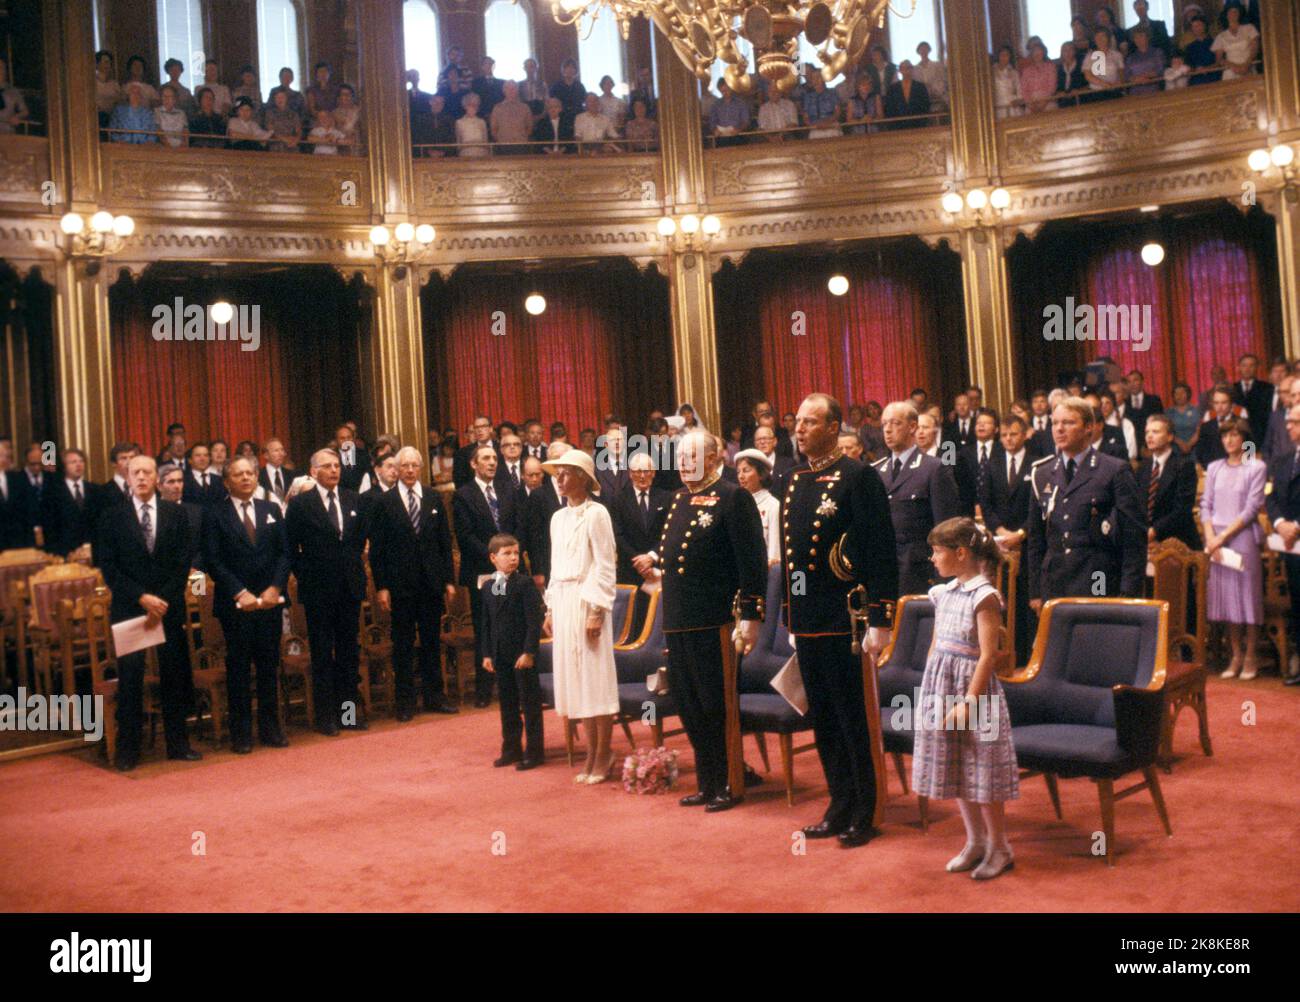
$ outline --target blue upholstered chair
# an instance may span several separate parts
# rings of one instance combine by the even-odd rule
[[[909,780],[903,757],[912,753],[914,737],[912,724],[933,633],[935,616],[933,604],[927,595],[911,595],[900,598],[896,605],[891,644],[882,652],[877,676],[881,707],[880,712],[884,751],[891,757],[905,794],[909,791]],[[922,828],[928,830],[928,798],[917,796]]]
[[[1055,779],[1085,777],[1098,784],[1107,864],[1113,865],[1114,801],[1148,789],[1167,835],[1172,834],[1155,767],[1164,722],[1164,687],[1168,644],[1168,604],[1151,600],[1067,598],[1053,600],[1044,605],[1030,665],[1003,681],[1018,764],[1030,775],[1041,773],[1047,778],[1056,813],[1061,814]],[[1143,781],[1116,793],[1114,782],[1133,772],[1142,772]]]
[[[647,722],[651,730],[653,748],[662,745],[665,737],[680,733],[681,729],[665,732],[664,719],[679,715],[671,693],[660,695],[647,689],[646,678],[667,664],[667,644],[663,629],[663,617],[660,592],[651,595],[643,617],[640,635],[615,647],[615,660],[618,678],[619,721],[634,748],[635,744],[628,728],[631,721],[640,720],[652,706],[651,719]]]

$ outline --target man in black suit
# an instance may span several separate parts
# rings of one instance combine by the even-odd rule
[[[296,469],[287,463],[287,451],[282,441],[277,438],[271,438],[265,444],[263,450],[266,462],[259,473],[258,482],[268,498],[274,497],[278,502],[283,507],[289,489],[298,473]]]
[[[188,451],[188,467],[184,481],[183,496],[185,501],[205,508],[227,497],[227,492],[220,476],[210,470],[210,451],[207,443],[197,443]]]
[[[1148,15],[1149,5],[1147,0],[1134,0],[1133,9],[1137,20],[1127,29],[1130,35],[1140,27],[1148,31],[1151,47],[1162,50],[1166,55],[1166,63],[1174,50],[1166,23],[1162,20],[1149,19]]]
[[[253,498],[258,484],[258,463],[247,456],[238,456],[226,463],[224,472],[227,500],[210,505],[205,512],[203,546],[207,568],[214,582],[213,611],[221,625],[226,644],[227,687],[232,749],[238,755],[252,752],[252,715],[251,670],[256,665],[259,741],[267,747],[288,747],[278,718],[278,676],[283,596],[287,588],[290,566],[283,513],[277,503]]]
[[[547,457],[547,444],[542,423],[534,417],[525,422],[524,431],[523,458],[535,458],[540,463],[545,462]]]
[[[1194,551],[1202,550],[1203,545],[1193,510],[1196,501],[1197,477],[1195,461],[1174,446],[1172,422],[1161,412],[1148,418],[1145,443],[1151,455],[1140,463],[1136,474],[1139,498],[1145,503],[1148,517],[1148,541],[1154,543],[1171,537],[1179,539]]]
[[[351,490],[340,486],[341,465],[337,451],[322,448],[311,457],[310,474],[316,485],[298,494],[289,502],[285,515],[290,561],[306,616],[317,729],[328,736],[336,736],[340,728],[364,730],[368,727],[359,703],[359,654],[358,641],[360,606],[367,588],[364,563],[365,521],[359,510],[358,496]]]
[[[1084,399],[1093,407],[1096,418],[1092,426],[1093,444],[1100,453],[1128,462],[1130,457],[1122,429],[1105,422],[1101,406],[1101,396],[1096,393],[1088,393]]]
[[[475,473],[472,463],[472,458],[479,445],[491,444],[498,455],[498,468],[500,464],[499,448],[492,435],[492,422],[490,416],[479,414],[473,420],[470,442],[458,450],[453,460],[453,483],[457,489],[474,479]]]
[[[974,440],[974,413],[968,396],[963,392],[955,397],[953,414],[949,420],[944,423],[942,434],[942,442],[953,442],[959,451]],[[943,448],[941,444],[940,449],[942,454]]]
[[[629,460],[630,482],[610,499],[609,505],[618,553],[618,583],[640,585],[651,576],[658,557],[657,547],[673,494],[654,485],[655,470],[652,458],[644,453],[638,453]]]
[[[395,489],[398,482],[398,464],[396,452],[386,455],[375,463],[372,469],[368,488],[359,494],[359,503],[362,516],[367,520],[367,537],[369,538],[370,522],[374,517],[377,505],[385,495]]]
[[[480,577],[494,573],[494,569],[488,556],[488,541],[497,533],[514,533],[516,529],[516,495],[512,492],[498,491],[494,483],[498,462],[496,450],[490,442],[477,445],[471,459],[474,478],[457,489],[453,499],[454,525],[460,552],[460,568],[458,582],[469,589],[475,638],[476,708],[490,704],[492,691],[492,676],[482,668],[482,607],[479,589]]]
[[[517,496],[523,488],[523,443],[521,438],[512,426],[503,425],[500,434],[498,446],[499,462],[495,481],[498,492],[509,491]]]
[[[536,122],[529,137],[531,142],[537,144],[546,144],[532,147],[536,152],[554,155],[566,154],[574,152],[574,116],[566,112],[562,102],[557,98],[547,98],[545,105],[545,113]]]
[[[138,455],[130,462],[129,475],[134,493],[130,502],[106,509],[98,524],[93,556],[112,595],[110,615],[114,624],[144,616],[151,628],[161,622],[166,637],[158,653],[167,758],[194,761],[202,757],[189,746],[185,723],[192,704],[192,677],[185,634],[185,597],[193,545],[188,524],[178,505],[164,500],[157,493],[157,468],[153,458]],[[143,717],[145,651],[118,656],[117,720],[119,729],[116,767],[125,772],[138,764]]]
[[[130,460],[141,451],[138,445],[132,442],[119,442],[114,444],[110,451],[110,462],[114,471],[112,476],[100,486],[103,486],[102,498],[105,505],[129,501],[131,496],[131,491],[128,473]]]
[[[1289,407],[1300,401],[1300,378],[1286,375],[1274,383],[1280,404],[1271,411],[1265,440],[1260,451],[1263,458],[1267,460],[1290,450],[1290,442],[1286,423]]]
[[[415,638],[418,629],[420,644],[420,669],[425,712],[456,713],[457,709],[444,698],[439,638],[445,599],[449,603],[455,596],[454,572],[448,512],[434,490],[420,483],[424,460],[419,450],[405,445],[396,454],[399,484],[378,499],[371,514],[370,555],[378,605],[391,615],[392,660],[396,685],[395,713],[399,721],[411,720],[416,709],[413,670]]]
[[[1239,380],[1232,385],[1232,401],[1246,409],[1246,415],[1251,427],[1253,441],[1257,444],[1262,444],[1265,439],[1273,397],[1274,388],[1272,384],[1264,380],[1256,378],[1258,360],[1255,355],[1247,353],[1240,358],[1238,364]]]
[[[194,570],[207,570],[202,544],[202,537],[205,506],[182,500],[186,472],[175,464],[167,463],[158,470],[158,493],[165,500],[179,505],[189,526],[192,547],[189,566]]]
[[[597,451],[595,463],[600,499],[607,507],[612,505],[623,489],[631,483],[626,446],[626,433],[621,421],[613,417],[606,417],[604,435],[596,441]]]
[[[372,462],[367,450],[356,443],[354,430],[351,425],[345,423],[337,427],[335,436],[338,446],[337,452],[340,464],[340,475],[339,486],[354,493],[360,491],[362,483],[372,471]]]
[[[773,496],[779,498],[783,496],[784,486],[786,479],[795,466],[794,461],[788,456],[780,454],[776,433],[771,426],[764,424],[756,429],[753,436],[753,446],[765,455],[771,463],[771,492]]]
[[[998,417],[996,412],[982,407],[976,412],[974,441],[964,448],[958,450],[954,473],[957,484],[960,504],[960,513],[969,517],[974,516],[982,481],[988,474],[990,467],[997,465],[1001,459],[1001,446],[998,440]]]
[[[31,505],[28,493],[28,481],[22,472],[11,469],[14,453],[12,440],[4,439],[0,441],[0,549],[27,548],[34,546],[34,527],[31,516]]]
[[[44,547],[46,551],[64,557],[92,540],[94,523],[101,507],[100,486],[85,480],[86,459],[83,451],[76,448],[65,449],[62,459],[63,477],[51,480],[43,495],[41,521],[44,531]]]
[[[492,577],[484,582],[480,590],[484,617],[483,663],[498,679],[502,728],[502,754],[492,765],[499,768],[514,764],[519,772],[543,765],[544,757],[542,698],[536,665],[536,657],[545,614],[540,589],[519,569],[520,549],[518,539],[508,534],[496,534],[489,543],[490,554],[497,569]]]
[[[1235,415],[1232,392],[1227,386],[1219,385],[1210,392],[1209,407],[1201,424],[1197,441],[1191,453],[1202,468],[1206,468],[1216,460],[1226,458],[1226,451],[1223,446],[1219,432],[1219,427]]]
[[[1273,458],[1269,464],[1269,477],[1266,489],[1266,507],[1274,529],[1282,538],[1290,551],[1300,539],[1300,406],[1292,406],[1288,412],[1287,425],[1291,448]],[[1291,606],[1290,627],[1294,644],[1300,640],[1300,557],[1288,552],[1283,558],[1287,574]],[[1300,658],[1294,652],[1300,647],[1293,646],[1285,685],[1300,685]]]
[[[183,424],[175,422],[166,427],[166,444],[156,458],[156,464],[159,469],[169,463],[179,466],[184,470],[188,469],[186,432]]]
[[[888,119],[902,118],[907,120],[889,125],[893,129],[923,127],[932,123],[921,117],[929,114],[931,109],[931,97],[925,84],[914,78],[913,67],[911,61],[905,60],[899,64],[900,79],[890,84],[884,94],[884,116]]]
[[[1127,400],[1122,412],[1122,417],[1126,417],[1133,422],[1135,435],[1139,443],[1145,443],[1145,423],[1152,415],[1164,413],[1165,408],[1160,396],[1145,391],[1143,373],[1133,369],[1126,378],[1127,390]]]
[[[520,502],[517,517],[517,534],[523,551],[527,554],[530,573],[538,587],[544,589],[549,576],[550,558],[550,525],[553,514],[565,503],[557,488],[555,481],[544,473],[541,462],[529,455],[524,464],[524,487],[519,496]],[[550,448],[555,450],[552,458],[558,458],[568,447],[563,443],[553,443]]]
[[[27,447],[24,454],[25,462],[21,475],[25,482],[23,494],[26,501],[28,524],[43,537],[42,519],[44,512],[44,494],[54,478],[45,468],[45,448],[40,442],[31,442]]]
[[[999,458],[990,464],[986,475],[980,483],[979,502],[986,529],[992,532],[1004,548],[1022,551],[1017,582],[1015,650],[1018,664],[1027,664],[1034,635],[1028,608],[1028,563],[1023,557],[1023,547],[1032,497],[1031,466],[1035,457],[1026,445],[1027,425],[1018,415],[1009,414],[1001,421]]]

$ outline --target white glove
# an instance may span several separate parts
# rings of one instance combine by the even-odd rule
[[[891,630],[886,628],[870,627],[868,633],[868,642],[867,646],[869,651],[873,657],[878,657],[881,652],[890,642],[891,634]]]

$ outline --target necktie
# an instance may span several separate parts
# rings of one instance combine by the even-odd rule
[[[517,465],[512,463],[510,467],[510,472],[513,484],[516,490],[520,486],[520,482]]]
[[[891,486],[897,479],[901,469],[901,459],[895,456],[892,463],[891,472]]]
[[[8,498],[7,475],[5,471],[0,471],[0,498],[7,502]]]
[[[418,535],[420,527],[420,513],[418,500],[413,490],[408,489],[407,494],[407,503],[408,513],[411,520],[413,530]]]
[[[1066,480],[1067,486],[1073,479],[1076,472],[1076,461],[1072,458],[1068,460],[1066,468]]]
[[[250,544],[256,546],[256,532],[255,525],[250,513],[251,502],[246,501],[242,502],[243,516],[243,526],[247,537]]]
[[[1010,464],[1008,478],[1008,485],[1009,491],[1014,491],[1017,479],[1017,464],[1014,455],[1010,460]]]
[[[205,491],[207,490],[209,485],[208,478],[208,473],[203,473],[201,480],[201,484]]]
[[[74,484],[74,493],[73,491],[74,500],[78,508],[83,507],[84,498],[83,495],[80,481],[76,481]]]
[[[499,503],[492,486],[489,484],[486,489],[486,497],[495,526],[499,530],[500,528],[500,508]]]
[[[648,501],[648,494],[644,491],[639,492],[640,501],[640,505],[643,527],[648,528],[649,524]]]
[[[154,550],[155,540],[150,507],[147,503],[141,507],[141,514],[140,523],[145,539],[147,551],[152,555]]]
[[[130,488],[129,483],[124,482],[121,488],[123,494],[125,498],[130,499],[131,497],[131,492]]]
[[[285,492],[284,487],[282,471],[281,469],[277,469],[275,475],[275,491],[279,497],[283,498]]]
[[[1148,521],[1152,518],[1154,511],[1160,476],[1162,471],[1162,464],[1157,460],[1153,460],[1152,472],[1148,490],[1147,508],[1148,516]]]
[[[987,444],[982,444],[980,447],[980,465],[981,469],[985,468],[989,459],[989,448]]]
[[[338,517],[338,510],[335,501],[335,495],[334,491],[329,491],[327,495],[328,500],[327,507],[327,515],[332,525],[337,529],[340,540],[343,534],[342,527]]]

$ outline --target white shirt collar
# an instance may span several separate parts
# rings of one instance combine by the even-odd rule
[[[1163,467],[1173,452],[1172,447],[1167,447],[1162,453],[1153,453],[1153,461]]]
[[[1026,451],[1023,445],[1015,454],[1007,453],[1008,470],[1013,462],[1014,462],[1018,469],[1022,464]]]
[[[422,500],[422,491],[421,484],[417,481],[414,485],[410,487],[399,481],[397,485],[403,493],[400,495],[405,503],[409,494],[413,492],[418,502]],[[381,482],[379,486],[382,491],[383,487]]]
[[[893,460],[898,460],[902,465],[906,466],[912,454],[918,448],[914,442],[912,445],[900,453],[895,451],[891,453],[890,461],[892,466]]]
[[[492,484],[484,481],[478,476],[476,475],[474,479],[480,490],[482,492],[486,495],[487,490],[490,488],[495,489]]]
[[[964,591],[973,591],[981,586],[991,584],[983,574],[977,574],[963,584],[959,579],[955,578],[945,584],[947,590],[952,591],[959,588]]]
[[[246,500],[237,499],[234,495],[230,495],[229,499],[234,507],[237,516],[242,522],[243,514],[243,507],[245,504],[249,505],[249,514],[256,522],[256,513],[255,496],[251,496]]]
[[[317,482],[316,489],[324,506],[328,507],[328,495],[330,491],[322,485]],[[340,503],[339,494],[339,487],[333,488],[336,504]]]
[[[136,495],[132,494],[132,499],[138,519],[140,516],[143,508],[156,509],[157,496],[156,492],[148,501],[141,501]]]
[[[756,503],[762,503],[772,496],[769,490],[765,488],[761,488],[756,492],[752,496]]]
[[[77,485],[81,483],[81,479],[74,479],[65,477],[65,481],[70,491],[75,493]],[[82,489],[84,494],[84,486]]]

